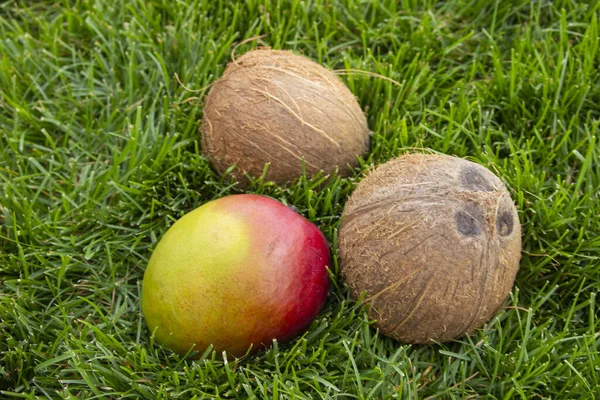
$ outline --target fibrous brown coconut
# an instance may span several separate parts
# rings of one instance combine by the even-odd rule
[[[369,132],[365,117],[355,97],[334,73],[305,57],[286,51],[261,49],[251,51],[229,64],[222,77],[214,83],[206,101],[202,126],[202,141],[203,151],[218,172],[222,173],[232,165],[237,165],[232,174],[239,180],[243,180],[245,174],[255,177],[261,176],[266,163],[270,163],[266,179],[282,184],[302,176],[303,160],[307,175],[311,176],[321,170],[331,174],[338,166],[341,176],[349,175],[352,166],[357,166],[357,156],[365,153],[368,147]]]
[[[521,250],[520,224],[516,209],[504,184],[492,173],[482,166],[462,159],[446,156],[415,154],[399,157],[378,167],[361,181],[345,206],[339,237],[341,272],[355,299],[366,292],[364,300],[369,306],[369,313],[383,334],[407,343],[427,343],[454,339],[481,327],[494,316],[510,293],[519,265]]]

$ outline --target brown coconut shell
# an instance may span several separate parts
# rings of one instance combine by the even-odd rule
[[[429,343],[433,340],[442,342],[463,336],[488,322],[504,303],[512,288],[521,257],[521,231],[517,211],[505,186],[494,174],[482,166],[462,159],[446,156],[415,154],[399,157],[378,167],[360,182],[345,206],[339,236],[341,273],[355,299],[366,293],[364,299],[369,306],[369,314],[383,334],[406,343]]]
[[[322,170],[329,174],[339,167],[340,174],[345,177],[357,163],[357,155],[363,155],[368,149],[369,132],[366,119],[355,97],[334,73],[305,57],[286,51],[261,49],[248,52],[228,65],[222,77],[214,83],[206,100],[202,125],[202,145],[204,154],[212,163],[217,172],[222,173],[234,163],[236,167],[232,174],[239,180],[243,180],[244,174],[257,177],[262,175],[265,164],[270,163],[266,179],[281,184],[286,183],[302,176],[303,159],[307,175],[311,176]]]

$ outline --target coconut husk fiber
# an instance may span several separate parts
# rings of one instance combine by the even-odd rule
[[[369,308],[369,315],[383,334],[406,343],[429,343],[433,340],[442,342],[463,336],[487,323],[501,307],[511,291],[521,257],[521,231],[517,211],[505,186],[495,175],[483,166],[461,159],[448,156],[413,154],[399,157],[381,165],[366,176],[357,186],[344,209],[339,236],[340,266],[342,275],[353,297],[358,299],[362,294]]]
[[[202,125],[202,151],[221,175],[232,165],[237,165],[231,174],[241,182],[245,181],[244,174],[258,178],[263,172],[266,163],[270,164],[266,179],[283,185],[302,176],[303,165],[309,177],[321,170],[330,175],[338,167],[341,176],[347,176],[357,164],[357,156],[365,153],[368,148],[369,134],[366,119],[355,97],[334,73],[305,57],[287,51],[261,49],[248,52],[228,65],[221,78],[214,83],[206,100]]]

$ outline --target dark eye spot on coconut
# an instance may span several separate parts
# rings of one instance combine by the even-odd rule
[[[475,167],[469,166],[470,167],[463,168],[460,174],[461,185],[465,188],[474,191],[492,191],[493,189],[492,185],[479,173]]]
[[[476,218],[475,218],[468,213],[464,211],[458,211],[455,216],[457,226],[457,230],[463,235],[469,237],[475,236],[479,234],[481,230],[479,223]]]
[[[472,237],[480,234],[485,227],[485,218],[481,209],[475,203],[466,203],[455,215],[456,226],[459,233],[468,237]]]
[[[502,236],[509,236],[512,232],[514,228],[514,223],[512,214],[507,211],[500,213],[496,221],[496,226],[498,233]]]

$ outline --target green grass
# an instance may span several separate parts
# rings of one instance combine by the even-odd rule
[[[226,1],[198,0],[11,0],[0,3],[0,398],[213,398],[384,399],[388,398],[591,399],[600,397],[600,219],[600,3],[595,1],[389,0]],[[160,237],[176,219],[206,201],[241,191],[233,183],[216,175],[201,153],[198,135],[204,92],[189,92],[175,80],[175,73],[188,88],[202,89],[220,76],[236,43],[262,33],[262,44],[298,51],[331,68],[373,71],[400,83],[354,74],[341,76],[362,104],[374,134],[369,154],[351,179],[302,179],[283,188],[258,180],[246,191],[268,195],[294,205],[325,232],[335,257],[337,228],[345,200],[367,168],[419,147],[467,158],[493,169],[509,186],[523,223],[523,258],[512,295],[504,308],[485,328],[468,337],[443,345],[419,346],[401,345],[378,335],[339,279],[337,258],[332,266],[334,289],[323,312],[302,338],[246,359],[223,361],[208,353],[197,362],[180,358],[153,344],[139,310],[140,285],[147,260]],[[238,55],[257,45],[254,41],[237,48]]]

